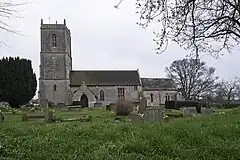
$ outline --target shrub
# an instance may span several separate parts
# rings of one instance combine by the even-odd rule
[[[134,107],[132,103],[128,101],[124,100],[118,100],[115,105],[116,107],[116,115],[122,116],[124,115],[128,115],[132,112]]]
[[[225,104],[224,103],[223,108],[228,109],[236,108],[240,106],[240,104]]]

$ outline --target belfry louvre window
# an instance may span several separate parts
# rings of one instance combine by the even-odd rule
[[[125,92],[124,88],[118,88],[118,99],[124,99],[125,97]]]
[[[56,34],[52,34],[52,46],[55,47],[57,46],[57,39]]]

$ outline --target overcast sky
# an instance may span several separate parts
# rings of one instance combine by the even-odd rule
[[[39,76],[40,40],[40,19],[43,18],[45,23],[49,23],[49,16],[51,23],[63,23],[63,19],[65,18],[69,29],[71,30],[72,42],[73,69],[139,69],[141,77],[165,77],[165,67],[169,66],[172,61],[186,56],[188,52],[181,48],[176,44],[170,43],[167,51],[162,55],[155,54],[154,48],[156,47],[152,39],[153,37],[152,30],[158,26],[152,26],[146,30],[143,29],[136,24],[139,18],[135,13],[135,4],[136,0],[124,0],[119,9],[115,9],[113,6],[118,3],[118,0],[84,0],[72,1],[73,3],[68,3],[71,1],[62,0],[35,0],[34,2],[21,8],[19,14],[22,18],[17,18],[13,17],[8,21],[11,27],[23,35],[16,35],[0,32],[1,39],[9,46],[4,46],[0,47],[0,56],[18,56],[31,59],[34,70]],[[240,74],[239,66],[240,58],[239,50],[235,52],[224,56],[217,60],[209,56],[204,56],[203,60],[207,61],[208,65],[216,68],[216,74],[222,78],[231,78]]]

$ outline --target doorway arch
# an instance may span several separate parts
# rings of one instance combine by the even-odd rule
[[[89,104],[87,95],[84,93],[83,93],[80,99],[80,103],[82,107],[89,107]]]

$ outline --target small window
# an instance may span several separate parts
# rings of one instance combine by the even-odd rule
[[[54,90],[55,92],[57,87],[55,83],[54,85]]]
[[[124,88],[118,88],[118,99],[124,99],[125,95],[125,91]]]
[[[150,97],[151,102],[153,102],[153,94],[151,92]]]
[[[56,34],[52,34],[52,46],[55,47],[57,46],[57,39]]]
[[[104,101],[105,97],[104,96],[104,91],[102,89],[100,92],[100,101]]]
[[[134,91],[136,91],[138,87],[139,86],[134,86]]]
[[[165,97],[165,101],[170,101],[170,96],[167,94]]]

